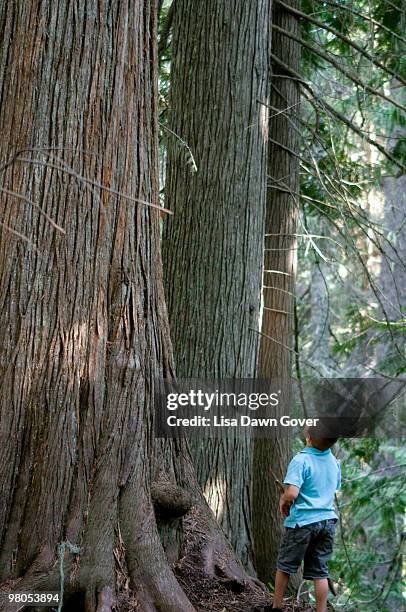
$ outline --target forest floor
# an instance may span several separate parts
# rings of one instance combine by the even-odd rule
[[[192,511],[183,522],[183,548],[181,556],[178,562],[174,564],[173,569],[178,581],[197,612],[262,612],[264,606],[271,604],[272,594],[263,584],[256,580],[252,579],[242,581],[225,575],[219,562],[210,574],[206,569],[204,560],[207,543],[205,531],[199,528],[199,516]],[[117,612],[141,612],[136,596],[130,589],[126,572],[121,571],[125,565],[125,554],[123,549],[116,550],[116,559],[120,560],[118,575],[118,588],[119,594],[116,608]],[[285,598],[284,612],[311,612],[315,609],[305,602],[297,602],[295,597]]]
[[[272,594],[258,581],[251,580],[244,583],[223,575],[221,568],[217,568],[214,574],[210,575],[206,572],[202,560],[204,556],[205,540],[198,526],[198,522],[191,512],[183,524],[185,537],[184,541],[185,545],[182,557],[174,567],[175,575],[197,612],[261,612],[264,606],[271,604]],[[284,611],[289,612],[311,612],[312,608],[307,605],[295,602],[295,598],[286,599]]]

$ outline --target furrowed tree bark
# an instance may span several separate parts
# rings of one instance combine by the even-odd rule
[[[171,76],[170,128],[190,147],[190,151],[174,136],[168,135],[168,154],[166,201],[176,215],[165,224],[163,244],[165,285],[178,376],[208,378],[251,378],[255,376],[258,339],[257,333],[260,296],[266,173],[267,107],[259,103],[267,100],[269,2],[263,0],[222,2],[214,0],[205,2],[180,0],[175,3],[173,19],[173,48]],[[193,450],[199,479],[210,505],[244,565],[251,570],[250,486],[251,452],[248,440],[224,439],[204,445],[194,443]]]
[[[18,591],[59,589],[58,543],[68,542],[64,556],[66,606],[70,609],[108,612],[116,602],[115,532],[120,523],[131,586],[143,611],[194,611],[168,564],[158,533],[150,496],[153,459],[152,409],[155,377],[165,375],[171,367],[171,351],[161,275],[159,212],[114,195],[85,182],[82,176],[157,206],[158,200],[157,138],[156,3],[119,1],[58,2],[30,1],[16,3],[0,0],[0,22],[3,35],[0,45],[0,186],[10,193],[0,192],[0,325],[1,329],[0,466],[1,497],[0,506],[0,583],[7,581]],[[61,233],[44,215],[63,228]],[[22,194],[28,202],[9,194]]]
[[[296,195],[299,191],[299,159],[290,153],[289,149],[295,151],[299,149],[298,122],[300,95],[300,84],[293,79],[272,77],[269,130],[271,139],[268,152],[268,188],[267,196],[263,308],[258,373],[259,378],[277,380],[282,400],[277,410],[281,414],[289,414],[291,399],[291,376],[293,343],[294,299],[296,267],[296,239],[299,202]],[[287,436],[276,440],[256,439],[253,448],[253,471],[252,516],[255,568],[260,579],[267,583],[274,580],[276,561],[282,526],[279,509],[280,488],[270,472],[270,467],[279,481],[283,480],[289,458],[290,440]],[[300,69],[300,46],[297,42],[274,31],[272,35],[272,53],[297,73]],[[296,35],[299,31],[299,25],[296,17],[275,3],[272,12],[272,22]],[[279,65],[272,65],[273,74],[284,74]],[[298,0],[289,0],[293,9],[299,6]]]

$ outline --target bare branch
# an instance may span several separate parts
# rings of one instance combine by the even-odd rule
[[[189,146],[185,140],[184,140],[177,134],[171,129],[165,125],[163,123],[159,122],[160,127],[161,127],[166,130],[172,135],[186,148],[188,152],[190,157],[190,161],[192,165],[192,170],[193,172],[197,172],[198,170],[196,162],[192,152]]]
[[[296,354],[296,350],[292,348],[283,343],[268,335],[253,328],[249,328],[255,332],[262,337],[263,337],[281,346],[290,352]]]
[[[273,114],[268,117],[268,120],[280,115],[281,114],[287,114],[287,110],[288,111],[300,105],[300,102],[296,103],[285,108],[280,110],[277,110],[275,107],[268,104],[264,102],[259,100],[259,103],[264,106],[270,109],[277,111]],[[272,75],[273,77],[276,75]]]
[[[296,298],[296,295],[293,293],[284,289],[277,287],[273,286],[263,285],[262,288],[265,289],[273,290],[282,292],[287,294],[293,297],[294,298]]]
[[[293,314],[292,312],[276,309],[264,306],[263,305],[263,309],[269,311],[274,312],[279,314],[283,314],[289,316],[293,316]]]
[[[38,252],[38,250],[35,246],[29,239],[29,238],[24,235],[16,230],[15,230],[4,223],[0,221],[0,226],[2,227],[12,234],[26,242],[31,246],[35,249],[34,250]]]
[[[66,235],[66,231],[60,226],[56,224],[50,216],[36,203],[32,201],[26,197],[16,192],[7,189],[0,186],[0,191],[12,197],[14,197],[32,206],[37,209],[40,213],[50,224],[55,229],[65,235]]]
[[[99,182],[88,179],[79,174],[72,169],[40,160],[20,157],[16,157],[12,160],[22,163],[27,163],[35,165],[38,165],[55,169],[70,175],[83,182],[98,188],[120,198],[122,198],[132,202],[156,209],[160,211],[172,215],[173,212],[161,206],[138,198],[133,197],[111,188],[109,188]]]

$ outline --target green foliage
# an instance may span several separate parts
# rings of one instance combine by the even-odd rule
[[[298,284],[298,335],[302,378],[325,375],[323,342],[327,342],[330,355],[329,370],[333,376],[369,376],[372,372],[368,368],[372,362],[375,372],[396,377],[406,372],[405,321],[400,308],[395,317],[386,299],[381,263],[387,261],[387,270],[396,270],[392,283],[405,283],[406,275],[394,249],[401,228],[395,227],[392,235],[384,227],[386,203],[382,194],[383,177],[399,175],[400,170],[370,143],[365,142],[357,132],[331,112],[327,105],[372,140],[382,143],[399,164],[406,163],[406,118],[404,113],[389,102],[372,94],[353,82],[341,71],[308,49],[303,49],[301,73],[318,97],[307,95],[303,101],[299,120],[303,129],[301,174],[302,217],[308,231],[323,235],[323,251],[328,261],[322,268],[324,284],[314,299],[313,273],[319,259],[317,253],[302,248],[299,241]],[[335,610],[363,612],[386,612],[403,609],[401,556],[404,545],[404,521],[406,506],[405,472],[406,452],[400,443],[375,439],[341,440],[336,449],[342,465],[343,486],[338,498],[341,515],[331,573],[338,582],[338,596],[333,602]],[[366,84],[402,103],[403,90],[389,73],[377,67],[341,37],[354,41],[380,63],[405,77],[405,47],[401,40],[405,31],[405,8],[401,1],[327,0],[323,2],[303,0],[301,10],[337,31],[342,37],[331,33],[309,21],[302,20],[302,37],[314,47],[328,53],[339,66]],[[320,320],[316,308],[323,308],[324,331],[315,327],[315,320]],[[299,450],[301,442],[295,441],[295,450]],[[391,464],[402,467],[386,470]]]
[[[402,552],[404,552],[404,519],[406,508],[405,472],[406,452],[401,443],[394,440],[383,441],[365,439],[340,442],[336,454],[341,459],[343,483],[338,499],[341,515],[333,560],[331,564],[331,572],[334,579],[338,581],[338,596],[333,605],[338,610],[365,612],[372,610],[384,612],[402,608]]]
[[[394,250],[392,239],[384,227],[384,202],[374,204],[374,192],[382,191],[383,177],[399,175],[399,169],[370,142],[365,142],[360,134],[384,145],[399,165],[406,163],[406,114],[390,102],[370,93],[349,79],[345,72],[356,75],[357,79],[401,103],[403,90],[390,73],[381,68],[350,45],[352,40],[383,66],[403,74],[404,58],[405,7],[401,2],[333,0],[302,0],[302,11],[340,33],[336,35],[305,19],[301,19],[302,37],[315,48],[329,54],[339,69],[305,48],[302,54],[302,72],[317,97],[305,94],[299,119],[303,132],[301,156],[301,190],[303,219],[309,231],[323,235],[329,240],[322,243],[329,263],[323,271],[328,301],[329,344],[337,375],[345,375],[349,362],[354,376],[354,361],[358,361],[355,374],[366,375],[367,356],[377,352],[377,371],[396,376],[406,371],[406,353],[404,347],[405,320],[400,315],[394,316],[385,299],[380,260],[388,261],[388,271],[396,262],[398,273],[393,282],[404,282],[399,272],[404,264]],[[312,313],[306,300],[298,307],[300,345],[307,359],[306,346],[312,351]],[[319,255],[299,247],[299,286],[305,287],[312,279],[311,271]],[[322,369],[323,364],[317,364],[317,355],[312,360],[312,368]],[[311,296],[312,290],[310,285],[306,296]],[[337,117],[344,117],[348,123],[341,121]]]

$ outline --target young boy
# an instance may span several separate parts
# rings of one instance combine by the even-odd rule
[[[317,612],[327,612],[328,572],[327,563],[332,554],[334,536],[337,517],[334,507],[334,497],[336,490],[340,488],[341,480],[340,466],[330,449],[338,438],[321,438],[312,436],[312,429],[305,430],[306,447],[291,460],[284,482],[287,486],[280,500],[280,510],[285,519],[285,530],[280,547],[278,559],[273,606],[272,610],[282,612],[283,598],[291,574],[295,574],[302,561],[304,561],[304,579],[314,579]]]

